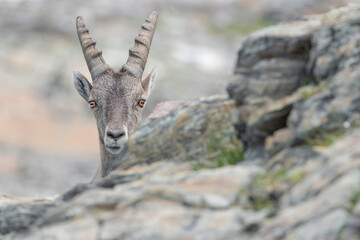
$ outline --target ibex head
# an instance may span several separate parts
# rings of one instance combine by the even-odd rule
[[[111,69],[105,62],[102,56],[102,51],[94,47],[96,43],[91,37],[88,30],[85,26],[82,17],[77,17],[76,22],[77,32],[87,65],[92,77],[92,84],[87,80],[85,76],[78,72],[73,72],[73,78],[76,90],[88,103],[96,119],[99,135],[100,142],[108,153],[113,154],[119,154],[122,144],[127,141],[128,136],[133,132],[141,120],[141,114],[147,98],[156,78],[156,68],[142,81],[143,72],[146,64],[158,16],[157,12],[152,12],[149,17],[142,26],[139,36],[135,38],[135,46],[129,50],[129,57],[125,65],[117,72]]]

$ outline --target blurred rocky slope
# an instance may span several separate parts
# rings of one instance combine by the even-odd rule
[[[3,195],[0,210],[0,233],[4,234],[3,239],[248,239],[360,239],[360,149],[357,145],[360,140],[360,5],[353,5],[330,11],[322,15],[314,15],[263,29],[243,39],[238,55],[235,73],[236,79],[227,89],[230,96],[212,96],[191,101],[166,117],[145,121],[128,142],[120,160],[113,165],[114,170],[104,179],[94,183],[77,185],[53,201],[49,199],[31,200]]]
[[[158,101],[190,99],[203,95],[223,92],[233,69],[236,50],[243,35],[267,25],[275,21],[296,18],[304,13],[322,12],[343,4],[347,0],[259,0],[255,1],[241,0],[206,0],[186,1],[164,0],[112,1],[78,0],[74,1],[34,0],[0,0],[0,84],[0,192],[5,193],[28,195],[43,195],[61,192],[78,182],[87,182],[95,172],[99,158],[96,127],[84,101],[75,92],[72,85],[71,72],[77,70],[89,76],[76,36],[74,22],[76,16],[82,15],[98,45],[104,52],[105,59],[115,70],[123,64],[140,26],[150,11],[157,10],[160,14],[160,20],[149,58],[148,69],[155,65],[159,67],[159,79],[145,111],[150,112]]]

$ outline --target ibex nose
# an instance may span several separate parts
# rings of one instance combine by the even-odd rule
[[[126,135],[124,130],[116,131],[112,130],[108,130],[107,132],[107,136],[113,139],[113,140],[117,140]]]

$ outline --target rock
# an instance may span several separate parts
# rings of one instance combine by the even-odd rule
[[[321,80],[330,78],[343,69],[353,66],[359,65],[360,61],[359,57],[360,53],[360,34],[359,30],[360,20],[359,14],[360,10],[358,6],[351,7],[346,7],[335,9],[324,15],[321,26],[316,32],[315,30],[311,42],[311,49],[309,59],[307,66],[308,72],[312,75],[314,79]]]
[[[18,239],[25,239],[40,238],[46,236],[52,236],[55,240],[65,236],[70,229],[75,236],[95,236],[95,233],[100,234],[101,239],[118,238],[122,236],[126,239],[151,239],[155,236],[159,239],[181,239],[185,237],[198,236],[202,239],[214,239],[233,236],[245,225],[239,224],[239,220],[249,225],[247,218],[252,217],[251,222],[260,222],[262,218],[257,212],[245,211],[236,206],[238,190],[245,188],[260,171],[256,166],[240,167],[227,167],[218,169],[193,172],[189,164],[181,165],[173,163],[162,162],[151,164],[152,173],[128,184],[118,185],[112,189],[97,188],[84,192],[67,202],[48,212],[37,224],[40,227],[27,233],[18,235]],[[95,227],[92,230],[83,226]],[[115,172],[124,172],[120,169]]]
[[[358,148],[354,148],[350,145],[360,139],[360,133],[359,130],[339,141],[321,155],[306,162],[299,170],[304,171],[303,176],[292,189],[283,195],[280,200],[280,210],[275,219],[266,222],[261,232],[260,236],[267,236],[271,239],[280,238],[291,237],[303,239],[325,239],[323,238],[335,239],[341,232],[342,228],[346,226],[351,217],[348,212],[350,198],[354,191],[360,187],[359,177],[360,173],[358,167],[360,163]]]
[[[182,239],[186,238],[211,239],[249,239],[277,239],[285,238],[320,239],[341,234],[345,236],[354,236],[354,224],[359,220],[358,216],[349,214],[349,200],[354,190],[359,187],[360,167],[360,149],[352,147],[352,143],[360,140],[360,130],[341,139],[327,150],[312,154],[309,147],[290,152],[282,158],[265,167],[246,164],[196,172],[192,171],[190,162],[178,163],[165,161],[153,163],[148,166],[130,168],[126,170],[118,169],[105,180],[123,174],[143,173],[148,170],[141,178],[109,188],[96,187],[85,191],[49,210],[30,231],[15,234],[11,239],[39,239],[47,237],[54,239],[89,239],[97,237],[101,239]],[[286,190],[279,195],[273,214],[264,208],[255,210],[246,201],[249,187],[260,187],[259,177],[272,176],[273,182],[265,181],[261,187],[266,191],[271,191],[275,188]],[[306,154],[309,160],[299,162]],[[301,176],[294,174],[298,171],[305,171]],[[286,172],[279,171],[285,163]],[[342,234],[342,229],[348,229]]]
[[[0,237],[11,232],[21,231],[28,228],[41,216],[51,207],[54,206],[53,197],[42,198],[38,197],[22,197],[6,195],[0,195]]]
[[[281,130],[275,131],[273,135],[266,138],[265,147],[266,152],[268,153],[270,158],[283,149],[291,146],[293,142],[294,137],[295,137],[291,130],[287,128],[283,128],[279,129]]]
[[[360,109],[360,70],[357,68],[349,68],[343,70],[336,74],[330,82],[328,87],[321,92],[297,104],[294,108],[289,117],[288,125],[298,139],[304,140],[310,136],[315,131],[322,133],[326,133],[344,128],[344,123],[347,122],[350,124],[356,125],[359,117]]]
[[[254,33],[248,37],[243,41],[239,51],[235,69],[235,75],[237,79],[234,83],[230,84],[228,88],[229,95],[239,104],[247,104],[250,98],[262,96],[267,96],[271,98],[279,98],[289,95],[302,85],[308,82],[317,81],[331,77],[341,70],[348,67],[358,65],[360,61],[358,57],[360,53],[359,26],[360,19],[359,16],[360,9],[357,6],[353,7],[345,7],[331,11],[327,14],[308,17],[291,23],[279,24]]]
[[[357,45],[360,45],[358,25],[360,9],[358,5],[333,10],[326,14],[308,17],[294,22],[281,24],[262,30],[251,35],[244,40],[240,49],[235,70],[236,81],[228,86],[229,95],[240,107],[240,115],[237,126],[241,126],[237,132],[246,147],[246,158],[263,158],[267,155],[264,150],[265,139],[281,128],[288,127],[294,136],[287,144],[299,144],[306,139],[320,131],[331,131],[338,130],[344,125],[357,124],[359,116],[355,115],[359,112],[358,94],[358,73],[356,69],[359,64]],[[275,149],[270,149],[267,153],[271,156],[286,146],[282,145]],[[283,104],[276,112],[269,108],[272,104],[276,105]],[[322,82],[314,86],[300,86],[311,82],[318,83],[322,78]],[[288,64],[301,61],[293,68]],[[283,59],[287,64],[282,63]]]
[[[271,98],[278,98],[286,96],[293,92],[305,81],[310,81],[312,77],[307,74],[306,69],[311,47],[311,38],[314,31],[320,27],[321,23],[321,16],[307,18],[301,19],[295,22],[281,24],[256,32],[248,37],[243,41],[239,51],[235,69],[235,76],[238,79],[227,88],[229,94],[239,105],[248,103],[249,99],[261,96],[267,96]]]
[[[240,116],[238,122],[244,126],[243,131],[238,133],[245,146],[245,158],[248,159],[265,158],[265,139],[270,136],[276,131],[285,127],[289,115],[293,105],[299,98],[295,95],[279,100],[269,100],[261,106],[254,105],[252,104],[239,107],[239,114]]]
[[[315,149],[309,146],[295,146],[297,147],[287,148],[281,151],[277,154],[275,155],[266,162],[265,165],[268,169],[273,169],[279,167],[281,167],[285,169],[285,170],[289,170],[293,168],[302,168],[306,163],[312,159],[317,159],[320,155],[320,153]]]
[[[315,94],[320,92],[319,87],[310,86],[302,87],[292,94],[283,98],[274,100],[265,98],[264,97],[252,99],[247,105],[243,105],[239,107],[239,118],[236,126],[242,126],[237,128],[239,139],[240,137],[245,147],[245,158],[247,159],[266,158],[273,155],[287,146],[290,147],[298,141],[292,131],[287,128],[289,115],[295,105],[303,101],[307,94]],[[270,143],[275,137],[279,137],[279,132],[285,133],[287,138],[285,143],[270,147]],[[268,149],[266,149],[266,140],[268,144]]]

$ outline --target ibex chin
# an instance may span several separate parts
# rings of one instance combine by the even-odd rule
[[[142,80],[142,77],[147,60],[153,36],[156,26],[158,15],[156,12],[152,12],[149,17],[142,26],[139,36],[135,38],[135,46],[129,50],[129,56],[127,61],[118,72],[114,71],[107,65],[102,56],[102,51],[95,47],[96,43],[91,37],[88,30],[85,26],[82,17],[77,17],[76,22],[77,31],[79,39],[87,65],[92,77],[92,84],[79,72],[73,72],[73,78],[75,87],[78,92],[88,103],[96,119],[100,144],[101,164],[93,180],[106,176],[111,169],[112,164],[119,155],[123,145],[134,131],[136,127],[141,121],[141,114],[145,105],[146,101],[153,86],[157,75],[156,66],[146,78]],[[162,109],[165,107],[166,111],[170,111],[178,106],[181,102],[173,102],[171,103],[165,103],[163,107],[156,107]],[[154,113],[151,115],[155,116],[158,114]]]

